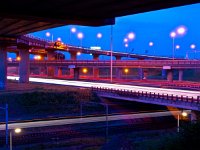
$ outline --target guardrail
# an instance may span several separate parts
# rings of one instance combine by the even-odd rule
[[[90,89],[95,92],[112,93],[116,94],[116,95],[128,97],[138,98],[143,97],[157,99],[169,100],[176,101],[188,102],[191,103],[200,104],[200,96],[197,97],[197,98],[181,95],[181,96],[170,94],[172,95],[167,94],[163,94],[148,92],[144,92],[128,90],[122,90],[109,88],[93,87]]]

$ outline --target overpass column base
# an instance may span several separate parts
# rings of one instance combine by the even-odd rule
[[[183,70],[181,68],[179,71],[179,81],[183,81]]]
[[[98,79],[99,77],[99,68],[97,68],[93,67],[93,75],[94,79]]]
[[[0,67],[0,88],[1,90],[6,89],[7,81],[7,52],[5,48],[0,47],[0,62],[1,60]]]
[[[21,49],[19,50],[20,58],[21,58],[19,62],[19,82],[21,83],[25,83],[29,82],[29,74],[30,70],[29,65],[29,51],[26,49]]]
[[[173,70],[169,69],[171,70],[167,70],[167,81],[172,82],[173,82]]]
[[[162,69],[162,79],[166,79],[166,70],[164,69]]]
[[[77,80],[79,79],[79,70],[81,69],[77,68],[74,68],[74,79]]]
[[[140,80],[142,80],[144,77],[144,73],[143,68],[138,68],[138,75]]]
[[[121,79],[122,77],[122,68],[116,68],[116,79]]]
[[[54,77],[55,73],[55,67],[47,67],[47,76],[50,77]],[[55,55],[54,51],[48,51],[47,54],[47,59],[50,60],[55,60]]]
[[[58,69],[58,77],[61,77],[62,75],[62,68],[60,67],[56,68]]]

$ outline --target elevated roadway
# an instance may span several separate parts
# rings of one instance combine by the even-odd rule
[[[62,125],[75,124],[88,123],[95,122],[99,122],[123,120],[127,120],[139,118],[153,117],[172,116],[172,115],[176,116],[181,114],[181,111],[165,111],[161,112],[157,112],[141,113],[117,115],[100,116],[86,117],[80,117],[61,119],[53,119],[33,121],[32,120],[28,121],[24,121],[9,123],[8,125],[9,129],[22,128],[27,128],[40,127],[53,126]],[[0,130],[5,130],[5,124],[1,124],[0,126]],[[190,113],[189,109],[187,112],[188,113]]]
[[[112,62],[113,67],[124,68],[152,68],[171,69],[191,69],[200,68],[200,61],[198,60],[113,60],[113,64]],[[41,67],[41,66],[45,67],[52,66],[63,67],[67,67],[67,68],[71,65],[72,65],[76,68],[83,67],[94,67],[101,68],[110,67],[111,63],[110,61],[86,60],[58,60],[50,61],[46,60],[44,61],[30,61],[30,66],[35,66]],[[9,63],[8,61],[8,66],[18,66],[20,62],[16,61],[10,61]]]

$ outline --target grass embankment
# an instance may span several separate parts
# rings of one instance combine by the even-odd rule
[[[29,85],[24,84],[24,90],[24,91],[19,89],[23,87],[18,87],[18,89],[1,93],[0,100],[0,106],[4,106],[7,102],[9,110],[9,120],[33,119],[43,118],[50,117],[54,117],[71,116],[75,115],[80,114],[80,103],[84,102],[95,101],[99,101],[98,97],[94,94],[88,89],[84,88],[80,88],[61,86],[48,85],[36,84]]]

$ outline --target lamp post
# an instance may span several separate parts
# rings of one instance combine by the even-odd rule
[[[113,71],[113,62],[112,58],[113,54],[112,55],[113,51],[112,53],[113,49],[113,25],[111,25],[110,38],[110,56],[111,56],[110,60],[111,58],[110,63],[110,70],[111,68],[110,73],[110,81],[112,84],[112,80],[113,76],[112,77]]]
[[[10,150],[12,150],[12,133],[13,131],[11,129],[10,134]],[[14,131],[14,133],[18,134],[21,133],[21,129],[20,128],[16,128]]]
[[[102,33],[97,33],[97,39],[101,39],[102,37]],[[98,42],[96,45],[98,46]]]
[[[129,71],[129,69],[127,68],[125,68],[124,71],[126,75],[126,79],[127,79],[127,75]]]
[[[6,146],[6,150],[8,150],[9,146],[8,148],[8,103],[7,105],[6,103],[5,108],[4,107],[0,107],[0,109],[4,110],[5,112],[5,119],[6,127],[5,125],[6,131],[5,129],[6,133],[5,131],[6,139],[5,140]]]
[[[53,34],[49,33],[51,32],[46,32],[46,36],[49,37],[51,36],[51,40],[53,43]]]
[[[172,39],[172,57],[174,61],[174,50],[175,48],[174,47],[176,34],[175,32],[171,32],[170,35]]]
[[[196,45],[195,44],[191,44],[190,47],[193,51],[194,50],[195,55],[194,56],[194,60],[196,57],[196,49],[195,51]]]
[[[153,42],[149,42],[149,46],[152,47],[153,47],[154,43]],[[155,48],[153,53],[154,53],[155,56]]]
[[[181,131],[180,130],[180,116],[185,117],[189,116],[187,115],[189,114],[185,111],[180,112],[182,113],[178,113],[177,120],[177,132]]]
[[[80,39],[80,47],[82,47],[82,45],[83,33],[81,32],[80,31],[77,35],[78,39]]]
[[[72,44],[72,40],[71,33],[76,33],[77,29],[74,27],[73,26],[70,30],[70,35],[69,39],[70,37],[70,42],[68,43]]]

